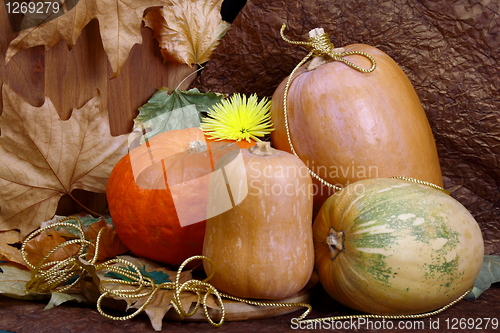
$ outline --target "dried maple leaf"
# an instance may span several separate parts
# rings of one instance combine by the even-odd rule
[[[142,42],[141,27],[144,10],[152,6],[161,6],[165,0],[79,0],[76,6],[61,16],[37,26],[21,31],[17,37],[10,43],[6,56],[6,63],[20,50],[44,44],[47,49],[64,39],[69,47],[74,46],[83,28],[93,19],[98,19],[101,38],[115,77],[118,75],[122,66],[127,58],[133,45]]]
[[[110,133],[108,115],[104,110],[99,108],[100,102],[99,94],[91,99],[80,109],[75,109],[69,120],[62,121],[48,97],[40,108],[32,106],[4,84],[2,88],[3,104],[3,112],[0,116],[0,194],[0,230],[18,229],[23,237],[54,216],[60,197],[76,189],[80,189],[93,192],[105,192],[108,177],[114,165],[127,151],[127,135],[112,137]]]
[[[155,36],[159,42],[164,59],[187,64],[191,66],[197,64],[201,64],[209,60],[220,40],[229,27],[229,23],[223,21],[220,13],[222,0],[170,0],[168,5],[149,12],[144,19],[146,25],[155,31]]]
[[[21,243],[21,238],[19,232],[15,230],[9,230],[7,231],[0,232],[0,261],[8,261],[20,264],[24,266],[26,264],[22,258],[21,252],[18,247],[12,245]]]
[[[172,307],[171,301],[174,295],[174,291],[162,289],[157,292],[154,296],[152,300],[148,303],[144,310],[150,321],[155,331],[161,331],[163,319],[166,314]],[[146,303],[147,297],[141,297],[128,308],[134,308],[138,309]]]

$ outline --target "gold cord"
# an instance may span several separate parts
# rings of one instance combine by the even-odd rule
[[[307,42],[301,41],[294,41],[290,40],[283,34],[287,24],[283,24],[280,31],[280,34],[283,40],[291,44],[308,46],[312,51],[304,58],[308,59],[312,56],[328,56],[335,61],[343,62],[343,63],[356,70],[363,73],[370,73],[376,69],[376,62],[374,58],[366,52],[358,51],[338,52],[338,49],[335,49],[334,45],[331,41],[327,33],[322,33],[316,36],[310,36]],[[368,58],[372,65],[370,68],[366,69],[359,66],[343,58],[351,55],[359,55]]]
[[[447,190],[435,184],[417,179],[409,177],[399,176],[395,176],[390,178],[403,180],[407,181],[414,182],[418,184],[425,185],[441,191],[445,193],[446,194],[450,195],[450,192]]]
[[[298,323],[308,323],[328,321],[334,321],[343,320],[364,318],[369,319],[386,319],[390,320],[413,319],[417,319],[429,317],[436,315],[446,310],[457,303],[463,299],[472,291],[473,287],[469,289],[453,301],[442,307],[436,310],[420,314],[400,315],[386,315],[364,314],[355,315],[335,316],[322,318],[302,320],[298,319]]]
[[[181,319],[194,315],[201,306],[209,323],[217,327],[223,324],[226,313],[223,301],[224,298],[247,304],[259,306],[294,307],[304,307],[307,311],[299,318],[304,318],[312,309],[311,305],[304,303],[266,302],[248,300],[220,292],[207,282],[213,277],[214,270],[203,280],[191,279],[181,284],[181,275],[186,265],[193,260],[207,260],[213,268],[213,262],[205,256],[193,256],[184,261],[178,269],[174,282],[155,283],[151,278],[143,275],[137,266],[126,260],[119,258],[110,259],[102,263],[97,263],[100,239],[104,228],[99,231],[95,244],[86,239],[80,219],[75,216],[70,216],[46,227],[38,229],[29,235],[22,243],[21,254],[28,268],[32,270],[31,279],[26,286],[27,291],[40,293],[63,292],[72,288],[79,281],[89,275],[96,279],[98,271],[114,272],[127,278],[127,280],[110,278],[97,280],[101,293],[96,302],[98,312],[108,319],[124,321],[132,318],[144,311],[161,289],[173,290],[174,294],[171,302],[173,307]],[[26,248],[28,242],[41,233],[57,227],[70,227],[78,230],[78,238],[67,241],[57,246],[46,254],[39,263],[35,265],[28,260]],[[145,302],[133,313],[122,316],[113,316],[105,312],[102,308],[102,303],[106,297],[117,297],[123,299],[136,299],[146,297]],[[49,257],[59,249],[74,244],[80,245],[77,255],[58,261],[48,261]],[[192,312],[186,312],[181,303],[181,292],[191,292],[197,294],[197,301]],[[212,294],[215,298],[220,310],[221,316],[218,322],[214,321],[209,313],[208,300]],[[87,261],[88,251],[93,246],[95,250],[92,258]],[[115,285],[124,285],[123,289],[117,289]],[[68,222],[69,220],[76,220],[76,225]],[[120,264],[130,268],[129,269],[115,265]]]
[[[80,246],[77,256],[84,257],[88,254],[84,251],[89,247],[95,244],[85,239],[83,228],[81,222],[78,218],[68,217],[61,220],[56,224],[39,229],[30,234],[23,242],[21,248],[21,255],[27,266],[32,270],[31,279],[26,286],[26,290],[41,293],[45,293],[53,291],[62,292],[69,290],[81,280],[82,276],[80,267],[75,260],[76,257],[71,257],[61,261],[48,261],[49,257],[59,249],[74,244],[79,244]],[[46,254],[36,266],[31,263],[27,257],[26,246],[29,241],[38,235],[55,227],[60,227],[62,226],[77,229],[79,238],[70,240],[58,245]],[[98,248],[96,246],[94,257],[89,261],[94,264],[97,259]],[[99,230],[96,242],[99,242],[103,230]],[[78,224],[72,224],[64,221],[76,220]]]
[[[362,318],[389,319],[414,319],[432,316],[444,311],[463,299],[472,289],[472,287],[458,298],[440,309],[422,314],[406,315],[377,315],[369,314],[338,316],[312,319],[305,319],[312,310],[312,306],[306,303],[295,303],[249,300],[222,293],[208,283],[214,274],[213,263],[210,259],[204,256],[193,256],[184,261],[178,269],[174,282],[155,283],[151,278],[143,275],[137,266],[126,260],[119,258],[111,259],[103,263],[97,263],[99,243],[103,229],[99,231],[95,244],[83,238],[83,231],[81,223],[78,217],[69,217],[47,227],[42,228],[29,235],[23,242],[21,250],[23,258],[28,266],[32,271],[32,278],[26,285],[27,291],[34,291],[39,293],[62,292],[71,288],[79,280],[88,275],[96,278],[96,272],[103,270],[118,273],[129,280],[117,279],[103,279],[98,282],[102,293],[97,300],[97,310],[103,316],[110,319],[123,321],[130,319],[143,312],[160,290],[165,289],[175,291],[171,302],[173,307],[181,319],[194,315],[201,306],[209,323],[217,327],[222,325],[226,315],[223,298],[255,306],[270,307],[306,307],[305,313],[294,319],[299,323],[305,323]],[[38,264],[34,265],[27,260],[26,247],[27,243],[37,235],[52,228],[61,226],[72,227],[79,231],[80,237],[57,246],[46,255]],[[112,316],[103,311],[101,303],[104,299],[111,296],[126,299],[130,298],[134,299],[147,297],[146,301],[134,312],[128,315],[120,316]],[[210,274],[203,280],[192,279],[180,284],[181,275],[186,265],[193,260],[207,260],[212,267]],[[46,262],[52,253],[63,247],[73,244],[80,244],[81,246],[77,256],[73,256],[61,261]],[[181,293],[185,291],[195,293],[197,297],[197,301],[192,312],[186,312],[181,303]],[[217,323],[213,320],[208,310],[208,299],[209,295],[214,295],[220,308],[221,317]],[[88,253],[84,251],[91,246],[95,246],[95,253],[89,262],[84,259]],[[128,287],[136,287],[125,289],[108,288],[106,284],[118,284]],[[77,220],[77,225],[64,222],[68,220]],[[131,269],[124,268],[113,264],[122,264]],[[148,291],[144,288],[152,288]]]

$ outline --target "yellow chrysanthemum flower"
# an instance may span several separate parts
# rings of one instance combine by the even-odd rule
[[[211,139],[222,140],[234,140],[239,141],[244,139],[250,142],[250,140],[260,141],[257,137],[262,137],[274,130],[271,123],[271,119],[270,111],[271,101],[266,98],[261,99],[259,103],[256,93],[247,98],[245,95],[238,94],[234,94],[231,98],[223,100],[211,108],[206,116],[202,119],[201,128]]]

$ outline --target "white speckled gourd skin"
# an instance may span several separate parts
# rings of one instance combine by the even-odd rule
[[[480,228],[468,210],[456,200],[443,192],[430,187],[403,180],[384,178],[364,180],[351,184],[329,198],[322,207],[313,225],[316,261],[316,269],[324,289],[337,301],[356,310],[373,314],[394,315],[422,313],[435,310],[452,302],[472,287],[481,267],[484,255],[484,244]],[[336,251],[330,244],[340,244]],[[336,232],[343,232],[339,237],[335,237]]]

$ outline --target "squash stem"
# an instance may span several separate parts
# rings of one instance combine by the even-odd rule
[[[330,252],[332,260],[333,260],[337,257],[339,253],[343,251],[343,246],[344,234],[343,230],[338,232],[332,228],[330,228],[330,233],[328,237],[327,235],[326,242],[326,243],[329,247]]]
[[[333,44],[331,44],[331,50],[322,50],[327,53],[320,55],[322,56],[317,56],[313,57],[312,61],[307,65],[307,71],[311,71],[319,67],[324,64],[331,62],[334,60],[328,53],[334,53],[332,54],[338,53],[339,55],[346,51],[344,48],[335,48]],[[308,32],[310,38],[313,38],[319,37],[325,35],[324,28],[316,28]],[[330,41],[328,37],[328,43]]]
[[[194,153],[201,152],[209,150],[208,149],[206,142],[199,140],[195,140],[191,142],[190,142],[187,148],[188,153]]]
[[[277,150],[271,147],[270,142],[258,141],[257,141],[255,146],[249,148],[249,152],[254,155],[259,156],[272,156],[277,154]]]

